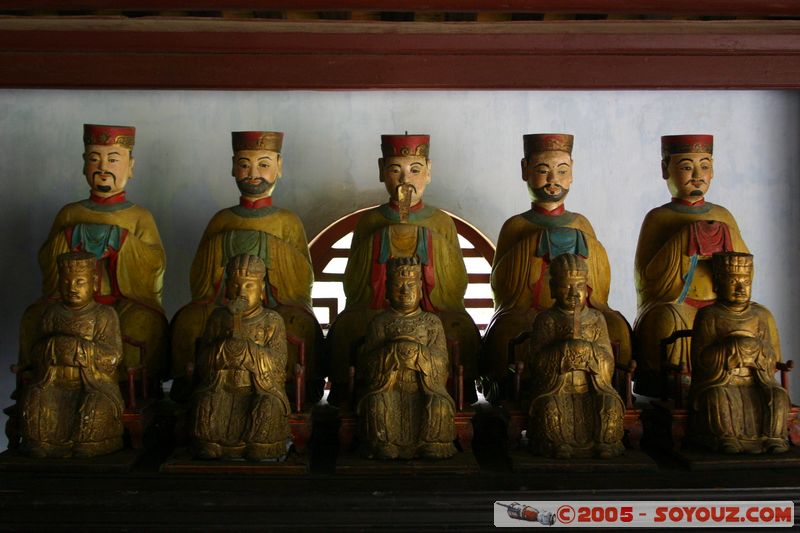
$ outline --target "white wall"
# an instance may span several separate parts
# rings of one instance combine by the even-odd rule
[[[0,279],[7,281],[0,295],[4,317],[0,339],[0,405],[7,405],[13,382],[6,369],[16,359],[17,327],[24,307],[38,297],[41,280],[35,256],[59,207],[89,194],[81,173],[82,123],[136,125],[136,178],[128,184],[128,198],[153,211],[168,254],[164,304],[170,315],[189,299],[188,270],[198,241],[209,218],[216,210],[237,203],[238,194],[230,174],[230,130],[271,129],[284,131],[284,177],[275,194],[275,204],[296,211],[304,221],[309,239],[331,222],[357,208],[381,202],[387,196],[376,175],[381,133],[430,133],[433,181],[426,192],[426,201],[466,218],[495,242],[503,220],[530,207],[525,185],[520,178],[523,133],[564,132],[575,134],[574,181],[566,208],[586,214],[608,251],[613,273],[610,303],[632,322],[636,315],[632,263],[640,223],[646,211],[670,199],[660,175],[660,135],[709,132],[715,136],[715,177],[708,199],[725,206],[735,215],[758,266],[752,297],[774,311],[781,333],[785,359],[797,359],[800,280],[792,275],[800,254],[792,231],[800,226],[800,157],[800,94],[793,92],[734,91],[346,92],[245,92],[0,90],[0,174],[2,181],[0,252]],[[794,399],[797,403],[800,381],[795,375]]]

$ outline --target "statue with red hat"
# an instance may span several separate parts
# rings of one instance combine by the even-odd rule
[[[611,342],[618,344],[620,359],[625,362],[631,359],[630,326],[622,315],[608,306],[611,272],[606,250],[597,238],[590,222],[582,214],[565,210],[564,204],[573,180],[573,136],[568,134],[545,133],[523,135],[524,156],[521,162],[522,178],[527,184],[532,203],[531,209],[508,219],[501,228],[492,269],[491,282],[496,309],[485,334],[481,358],[481,371],[485,397],[491,400],[507,398],[512,381],[509,374],[509,342],[529,330],[537,315],[555,304],[550,289],[549,263],[557,256],[567,253],[585,258],[588,267],[587,282],[589,291],[586,304],[602,313],[608,326]]]
[[[84,252],[94,255],[97,260],[98,287],[93,296],[96,302],[113,306],[118,314],[123,338],[123,360],[119,367],[119,379],[125,379],[127,368],[145,366],[153,388],[160,388],[159,378],[163,376],[167,355],[168,325],[162,306],[162,294],[165,265],[165,253],[154,218],[148,210],[127,200],[125,188],[129,180],[133,178],[135,131],[134,127],[86,124],[84,128],[84,174],[90,188],[90,198],[65,205],[56,216],[47,239],[40,249],[38,257],[43,276],[43,299],[28,308],[23,317],[20,336],[20,363],[23,368],[29,363],[37,325],[48,302],[57,299],[59,294],[57,257],[67,252]]]
[[[691,330],[698,310],[716,301],[711,264],[712,254],[720,252],[748,252],[733,215],[725,208],[706,201],[705,197],[713,177],[713,136],[692,134],[663,136],[661,140],[662,156],[662,176],[672,196],[671,201],[650,211],[642,223],[635,256],[635,281],[638,298],[638,312],[634,327],[634,347],[638,364],[635,379],[635,391],[646,396],[661,396],[663,381],[660,360],[660,342],[680,330]],[[669,362],[677,365],[685,363],[691,371],[690,338],[682,338],[667,347]]]
[[[284,133],[272,131],[232,131],[232,175],[240,192],[239,205],[220,210],[211,218],[198,246],[190,272],[191,302],[178,311],[173,319],[171,334],[173,387],[170,395],[176,400],[186,399],[191,387],[187,375],[187,365],[195,362],[195,347],[212,312],[225,298],[225,265],[234,257],[243,254],[259,257],[267,266],[264,305],[280,314],[286,325],[287,333],[305,341],[305,369],[307,398],[314,403],[321,397],[324,372],[322,361],[322,331],[313,313],[311,305],[311,290],[314,279],[306,235],[302,221],[294,212],[272,205],[272,193],[282,174],[281,152]],[[298,360],[298,345],[291,344],[288,351],[287,368],[292,373]]]
[[[468,280],[455,225],[451,217],[444,212],[423,202],[424,191],[431,179],[431,162],[429,158],[430,135],[381,135],[382,158],[378,160],[380,182],[384,183],[390,198],[388,202],[363,213],[355,229],[344,277],[345,309],[335,320],[327,337],[332,388],[329,400],[333,403],[343,401],[348,382],[348,370],[352,363],[356,343],[366,335],[369,321],[388,307],[386,292],[387,265],[390,258],[419,257],[422,271],[422,310],[437,314],[443,323],[448,340],[458,340],[460,362],[464,368],[464,384],[473,383],[477,375],[477,354],[480,344],[480,335],[472,319],[465,309],[463,300]],[[471,402],[478,398],[473,386],[465,385],[465,398]]]

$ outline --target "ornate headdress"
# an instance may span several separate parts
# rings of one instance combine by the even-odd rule
[[[684,135],[669,135],[661,137],[662,160],[668,160],[671,154],[686,153],[713,153],[713,136],[706,134],[688,134]]]
[[[120,145],[132,151],[135,142],[135,127],[106,125],[84,124],[84,145]]]
[[[60,274],[83,272],[95,272],[97,259],[94,254],[86,252],[68,252],[59,255],[57,258],[57,263]]]
[[[403,135],[381,135],[381,149],[383,157],[402,156],[419,156],[429,158],[430,139],[430,135],[420,134],[413,134],[411,135],[405,134]]]
[[[255,277],[263,279],[266,275],[267,269],[263,260],[257,256],[246,254],[240,254],[230,259],[226,267],[226,273],[228,278],[238,275],[244,277]]]
[[[551,279],[557,278],[566,274],[574,272],[588,273],[588,265],[584,258],[574,254],[567,253],[561,254],[552,259],[549,266]]]
[[[283,136],[283,132],[267,131],[239,131],[231,133],[232,139],[232,147],[234,152],[242,150],[268,150],[280,153],[282,146]]]
[[[715,275],[727,273],[740,274],[748,274],[753,272],[753,255],[747,253],[733,252],[719,252],[712,255],[712,270]]]
[[[574,136],[569,134],[561,134],[547,133],[545,134],[529,134],[523,135],[524,151],[525,158],[529,159],[532,154],[547,151],[562,151],[572,155]]]

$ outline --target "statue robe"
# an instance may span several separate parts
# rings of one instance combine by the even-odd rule
[[[455,453],[453,442],[455,435],[454,403],[446,388],[449,366],[445,335],[441,321],[435,314],[422,311],[409,315],[402,315],[390,308],[375,317],[370,324],[357,367],[357,373],[364,376],[359,383],[366,390],[357,407],[361,436],[374,453],[409,459],[420,454],[436,457],[448,457]],[[396,454],[386,454],[387,446],[396,449]]]
[[[213,308],[223,302],[225,291],[225,266],[232,257],[244,253],[260,257],[268,267],[267,280],[269,285],[265,305],[277,311],[283,317],[288,333],[305,341],[305,374],[308,379],[321,379],[324,375],[324,368],[321,360],[322,332],[311,308],[311,293],[314,277],[305,231],[299,218],[292,212],[272,206],[250,208],[239,205],[219,211],[210,221],[202,237],[192,264],[190,278],[192,302],[180,310],[172,321],[172,377],[185,376],[186,365],[195,359],[195,345]],[[297,346],[291,345],[286,367],[292,370],[298,361]]]
[[[648,212],[642,224],[635,257],[635,281],[638,299],[638,312],[634,327],[635,350],[637,354],[636,392],[650,396],[660,396],[663,381],[660,372],[660,341],[678,330],[691,330],[697,310],[715,301],[710,260],[712,253],[722,251],[748,252],[734,218],[725,208],[708,202],[690,205],[674,200]],[[668,348],[669,361],[674,364],[686,363],[691,371],[690,339],[679,339]],[[699,226],[693,223],[709,221],[715,223]]]
[[[617,455],[622,452],[624,404],[611,384],[614,362],[604,316],[597,310],[586,307],[579,314],[579,331],[575,332],[574,315],[554,307],[539,314],[534,323],[527,366],[532,370],[533,378],[528,430],[531,448],[534,452],[549,456],[558,455],[559,448],[568,447],[572,456],[590,456],[604,449],[609,456]]]
[[[775,380],[776,363],[781,361],[780,344],[774,319],[769,311],[759,304],[752,303],[742,311],[733,311],[720,302],[698,311],[695,321],[692,339],[692,383],[690,391],[692,439],[717,451],[726,443],[731,448],[758,454],[773,445],[782,450],[787,449],[787,421],[791,404],[788,394]]]
[[[29,307],[23,318],[20,336],[20,363],[24,366],[29,359],[33,333],[47,302],[58,298],[58,275],[57,256],[70,251],[83,251],[95,254],[98,259],[101,290],[94,296],[98,302],[113,305],[118,313],[123,336],[126,340],[124,347],[124,364],[120,365],[119,379],[126,379],[126,368],[144,364],[153,383],[158,383],[163,374],[167,356],[167,324],[162,305],[163,279],[165,267],[165,252],[153,217],[149,211],[118,196],[121,201],[101,203],[95,198],[65,205],[56,216],[47,239],[39,251],[39,262],[43,277],[43,300]]]
[[[344,387],[348,379],[348,369],[353,363],[353,347],[365,334],[370,320],[389,305],[385,298],[387,261],[390,257],[398,253],[398,248],[411,249],[402,256],[419,256],[423,273],[423,310],[435,313],[444,323],[446,338],[459,341],[460,363],[464,366],[465,395],[474,389],[467,384],[477,377],[477,353],[480,343],[480,336],[474,322],[465,309],[463,300],[468,281],[455,224],[447,214],[436,208],[420,204],[412,207],[407,224],[401,224],[398,212],[388,203],[364,212],[355,229],[344,277],[344,289],[347,300],[345,310],[337,317],[328,335],[328,349],[331,355],[331,376],[335,387]],[[396,226],[417,228],[410,243],[398,243],[391,241]]]
[[[536,315],[554,304],[549,287],[549,263],[552,258],[563,253],[571,253],[583,256],[589,267],[587,283],[590,289],[588,300],[590,306],[602,312],[606,319],[612,340],[619,343],[620,361],[627,362],[631,355],[630,328],[622,315],[609,307],[607,302],[610,288],[610,267],[605,249],[597,239],[589,221],[582,214],[565,211],[557,215],[549,215],[533,209],[506,220],[501,230],[492,268],[491,281],[496,309],[485,334],[481,360],[482,374],[501,381],[508,376],[508,353],[509,341],[530,328]]]
[[[110,453],[122,447],[122,417],[124,406],[116,376],[117,367],[122,359],[122,342],[117,314],[111,307],[92,302],[83,309],[73,310],[60,303],[51,303],[44,312],[33,348],[33,378],[30,384],[24,386],[20,404],[22,435],[22,449],[37,455],[66,456],[73,454],[88,456]]]
[[[208,320],[199,351],[197,373],[200,384],[195,393],[195,404],[193,412],[193,438],[195,442],[216,444],[221,447],[222,456],[234,458],[246,455],[260,459],[277,458],[286,454],[286,444],[289,433],[288,417],[290,408],[284,385],[287,351],[285,325],[277,312],[264,308],[254,316],[241,319],[241,332],[234,333],[234,317],[226,307],[217,307]]]

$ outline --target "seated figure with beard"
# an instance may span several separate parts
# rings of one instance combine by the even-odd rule
[[[212,311],[223,302],[225,291],[225,265],[235,256],[245,254],[259,257],[267,266],[267,284],[264,294],[264,305],[280,314],[284,321],[287,333],[305,341],[305,370],[307,399],[314,402],[321,397],[324,372],[321,358],[323,341],[321,328],[312,311],[311,302],[313,271],[304,227],[298,216],[290,211],[273,206],[271,196],[282,171],[281,149],[283,132],[245,131],[232,133],[233,157],[232,174],[241,193],[239,204],[219,211],[210,221],[202,237],[192,264],[190,278],[192,301],[177,312],[172,322],[172,375],[174,379],[171,395],[176,400],[187,400],[191,387],[186,375],[187,364],[195,362],[195,349]],[[287,368],[291,372],[298,361],[298,346],[289,344]]]
[[[525,157],[521,161],[523,181],[527,183],[533,208],[507,220],[501,229],[491,273],[491,284],[494,296],[495,311],[485,335],[481,356],[481,370],[486,397],[491,401],[507,398],[509,384],[508,355],[509,341],[529,329],[537,314],[553,305],[550,287],[549,265],[554,258],[566,252],[583,257],[587,264],[588,306],[601,312],[607,323],[611,341],[619,344],[620,362],[629,362],[631,355],[630,326],[621,314],[608,306],[610,283],[610,267],[605,249],[596,238],[592,225],[583,215],[565,210],[564,203],[573,179],[572,171],[574,162],[572,158],[573,136],[565,134],[531,134],[523,136]]]

